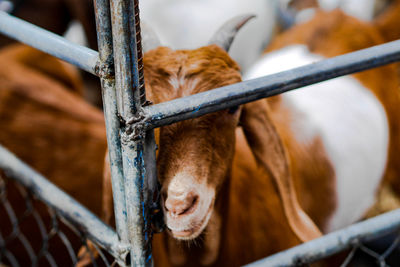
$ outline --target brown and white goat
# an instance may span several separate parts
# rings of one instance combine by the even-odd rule
[[[306,23],[298,25],[284,33],[275,40],[268,49],[268,53],[260,61],[245,77],[252,78],[320,60],[324,57],[331,57],[376,45],[399,38],[400,34],[397,30],[393,30],[400,20],[400,2],[395,0],[392,5],[372,22],[363,22],[344,14],[339,10],[328,12],[319,11],[313,19]],[[395,63],[387,66],[359,73],[348,77],[334,80],[339,84],[346,79],[351,79],[362,87],[365,95],[372,91],[375,98],[379,100],[380,104],[384,109],[384,118],[387,122],[388,134],[388,156],[385,168],[385,181],[398,195],[400,191],[400,183],[398,178],[400,173],[399,157],[397,152],[400,148],[400,133],[398,124],[400,120],[399,111],[400,96],[399,87],[399,78]],[[282,96],[282,99],[295,98],[290,100],[294,106],[303,105],[309,90],[291,93]],[[315,100],[325,92],[316,89],[332,86],[338,87],[335,91],[343,90],[343,85],[336,85],[332,82],[311,86],[313,92],[308,97]],[[361,102],[361,98],[354,102],[366,107],[367,103]],[[362,136],[366,138],[366,132],[361,134],[354,142],[359,142]],[[336,100],[345,104],[349,100],[346,96],[342,101]],[[368,113],[365,113],[360,120],[367,120]],[[377,157],[372,152],[363,156]],[[373,138],[369,146],[378,140]],[[340,122],[344,125],[346,121],[341,118]],[[307,106],[313,106],[312,101]],[[343,118],[350,118],[348,114]],[[345,90],[347,95],[350,90]],[[300,105],[298,101],[304,101]],[[354,124],[348,126],[354,128]],[[374,120],[370,117],[369,122]]]
[[[265,99],[233,109],[225,110],[197,118],[162,127],[156,134],[159,147],[157,162],[159,180],[162,185],[162,201],[168,233],[156,236],[153,243],[155,264],[160,266],[177,265],[194,265],[235,266],[246,263],[319,236],[320,232],[298,204],[292,180],[294,170],[305,184],[312,184],[318,179],[320,191],[315,192],[305,185],[302,193],[319,197],[318,201],[309,201],[305,206],[313,214],[317,225],[323,228],[334,204],[333,179],[333,170],[323,151],[320,140],[316,140],[307,146],[301,146],[294,140],[292,146],[303,160],[295,169],[291,167],[285,147],[269,114],[270,110]],[[231,20],[214,37],[211,45],[194,50],[174,50],[164,47],[158,47],[144,54],[144,67],[148,100],[158,103],[239,82],[241,78],[238,65],[230,58],[227,51],[236,31],[250,18],[246,16]],[[110,203],[106,203],[108,210],[112,210]],[[306,168],[309,163],[316,168]],[[110,176],[104,177],[109,183]]]
[[[387,66],[355,75],[334,80],[310,88],[245,105],[235,110],[227,110],[160,128],[159,136],[158,173],[162,187],[163,205],[168,233],[154,238],[155,263],[177,265],[215,265],[238,266],[318,236],[316,225],[325,233],[348,225],[360,219],[374,202],[376,193],[385,175],[398,176],[395,151],[398,143],[397,121],[399,102],[398,77],[394,66]],[[156,103],[240,81],[238,68],[219,47],[213,45],[192,51],[175,51],[160,47],[145,54],[145,73],[149,99]],[[292,41],[308,40],[310,50],[328,57],[341,54],[384,42],[377,27],[361,22],[338,11],[318,15],[306,26],[295,28],[278,39],[273,47],[280,48]],[[268,68],[275,70],[297,66],[298,62],[311,63],[323,57],[304,54],[308,50],[304,47],[276,51],[275,60],[268,61],[262,75],[268,74]]]

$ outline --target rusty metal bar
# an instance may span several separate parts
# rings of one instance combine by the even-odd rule
[[[101,82],[102,89],[103,109],[105,118],[109,158],[111,171],[112,180],[113,198],[116,227],[119,238],[125,242],[128,242],[128,232],[125,197],[124,180],[122,164],[122,158],[121,145],[119,131],[120,126],[118,116],[116,96],[115,81],[113,74],[114,70],[113,61],[113,52],[111,27],[110,8],[108,0],[94,0],[96,18],[97,34],[100,62],[100,69],[109,75],[102,75]]]
[[[151,241],[151,234],[149,210],[151,205],[148,188],[155,183],[150,182],[149,174],[155,174],[155,171],[146,172],[145,165],[149,166],[143,162],[151,157],[153,162],[148,163],[155,165],[155,157],[153,157],[155,147],[151,132],[147,134],[138,122],[143,116],[142,106],[145,102],[145,96],[143,78],[141,71],[141,52],[138,1],[124,0],[110,0],[113,39],[116,92],[119,113],[123,122],[120,131],[122,146],[122,153],[123,171],[125,179],[125,193],[127,213],[128,237],[131,247],[131,264],[135,266],[152,266]]]

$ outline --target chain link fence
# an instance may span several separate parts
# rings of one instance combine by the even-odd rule
[[[257,261],[248,265],[249,267],[268,266],[329,266],[354,267],[400,266],[400,208],[375,217],[352,225],[343,229],[327,234],[322,237],[297,246]]]
[[[78,262],[83,260],[90,261],[89,266],[114,266],[116,262],[113,257],[93,242],[88,243],[87,235],[76,227],[55,209],[40,200],[40,197],[36,195],[20,184],[9,177],[0,171],[0,263],[6,266],[75,266]],[[91,249],[88,249],[90,244]]]
[[[369,266],[398,266],[400,262],[400,234],[397,230],[396,232],[391,234],[387,236],[382,237],[372,242],[368,242],[364,244],[360,242],[355,241],[353,247],[349,253],[346,258],[340,266],[342,267]]]
[[[88,242],[88,235],[67,218],[49,205],[27,187],[22,185],[4,172],[0,170],[0,266],[75,266],[80,262],[84,262],[91,266],[117,266],[117,262],[112,255],[95,243]],[[324,264],[329,263],[329,266],[354,267],[391,266],[398,266],[400,262],[400,228],[394,228],[384,235],[371,241],[366,241],[361,238],[354,238],[349,243],[350,250],[342,252],[317,262]],[[315,266],[309,264],[313,261],[304,254],[297,257],[294,261],[294,266]],[[268,264],[268,257],[265,262],[254,263],[250,266],[276,266]],[[330,253],[322,254],[320,258],[323,258]]]

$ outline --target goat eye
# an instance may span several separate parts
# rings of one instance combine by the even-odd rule
[[[229,107],[228,113],[230,114],[234,114],[239,108],[239,106],[235,106],[230,108]]]

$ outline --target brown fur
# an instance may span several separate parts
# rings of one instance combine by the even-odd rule
[[[393,0],[391,5],[388,6],[386,10],[379,15],[373,23],[378,29],[384,38],[386,42],[396,40],[400,38],[400,30],[398,26],[400,19],[400,1],[396,0]]]
[[[259,169],[240,130],[235,134],[239,111],[233,114],[226,111],[220,112],[162,128],[160,136],[160,149],[158,162],[159,172],[161,180],[178,165],[185,164],[185,159],[200,162],[199,166],[210,166],[211,178],[225,176],[223,180],[210,180],[209,184],[221,189],[216,201],[215,215],[219,214],[222,219],[222,230],[216,266],[226,262],[236,266],[299,243],[298,239],[286,221],[281,201],[276,191],[272,180],[264,169]],[[77,97],[66,92],[60,84],[17,61],[8,63],[8,68],[0,72],[4,89],[1,99],[4,104],[1,113],[2,124],[7,125],[7,131],[2,132],[1,141],[18,155],[98,214],[100,205],[99,191],[93,187],[100,184],[97,179],[102,161],[99,157],[105,149],[104,138],[104,128],[101,113],[84,103]],[[193,51],[173,51],[166,48],[160,48],[146,55],[145,60],[148,94],[149,98],[156,103],[181,96],[207,90],[240,81],[238,66],[219,47],[211,46]],[[208,245],[201,240],[213,241],[212,228],[208,226],[205,233],[197,240],[197,244],[182,248],[186,261],[194,263],[206,256]],[[168,253],[176,253],[176,243],[167,235],[163,233],[168,242],[160,241],[160,236],[155,239],[155,252],[156,263],[164,265],[170,260],[164,259],[167,247],[171,248]],[[173,88],[167,81],[171,79],[178,79],[183,77],[185,82],[180,88]],[[203,155],[210,152],[211,157],[202,164],[196,155]],[[231,131],[223,135],[219,134],[222,129]],[[24,73],[18,80],[14,73]],[[252,231],[237,231],[248,228],[250,224]],[[307,209],[313,211],[312,202]],[[231,172],[232,160],[234,160],[232,177]],[[181,154],[191,150],[193,154]],[[78,176],[86,179],[70,179]],[[247,246],[246,252],[240,244]],[[235,139],[239,140],[235,149]],[[232,149],[236,150],[234,159]],[[192,82],[196,85],[187,87]],[[324,226],[324,219],[319,224]],[[29,149],[25,144],[30,143]],[[225,165],[228,169],[220,168]]]
[[[58,82],[58,78],[54,79],[24,64],[25,61],[12,61],[0,53],[0,58],[4,64],[0,68],[0,80],[1,84],[0,97],[1,102],[0,109],[0,119],[2,127],[0,134],[0,142],[33,167],[78,199],[82,200],[86,206],[95,207],[95,212],[100,215],[100,209],[96,200],[100,200],[100,195],[92,199],[87,196],[84,187],[90,191],[101,191],[101,184],[93,180],[102,177],[102,163],[105,147],[104,120],[101,112],[81,100],[79,96],[66,91],[67,86]],[[65,78],[74,73],[65,73]],[[59,63],[55,59],[55,64]]]
[[[23,66],[31,71],[37,72],[45,76],[49,76],[53,80],[65,85],[65,89],[72,91],[79,95],[83,95],[83,84],[80,75],[75,67],[65,62],[29,46],[23,45],[13,45],[2,49],[1,52],[1,57],[2,61]],[[9,75],[20,75],[17,73],[12,73],[11,68],[9,71]]]
[[[168,99],[172,99],[197,93],[237,82],[241,80],[237,64],[225,54],[221,53],[221,49],[215,45],[208,48],[202,48],[195,50],[188,50],[174,51],[166,47],[161,47],[146,54],[144,58],[144,62],[146,79],[146,85],[149,89],[147,93],[149,98],[155,103],[159,103]],[[185,83],[181,85],[178,91],[174,88],[169,81],[171,79],[184,79]],[[192,90],[188,89],[194,81],[198,83],[194,86]],[[215,75],[217,73],[222,76]]]
[[[309,8],[314,8],[318,7],[318,1],[316,0],[291,0],[288,5],[288,7],[293,9],[297,11],[303,10]]]
[[[307,213],[319,227],[322,231],[326,230],[327,219],[331,216],[336,207],[334,171],[331,164],[324,151],[324,146],[320,137],[315,138],[308,143],[301,144],[296,141],[295,132],[291,130],[291,125],[295,122],[296,118],[292,112],[280,103],[280,96],[269,98],[267,102],[271,103],[273,119],[280,135],[289,153],[292,172],[295,185],[297,192],[301,192],[298,196],[300,203]],[[318,189],[314,188],[318,185]]]
[[[159,135],[159,148],[158,160],[159,178],[164,187],[169,184],[165,177],[172,177],[169,173],[179,168],[182,164],[191,164],[194,160],[197,166],[208,167],[202,171],[214,173],[208,183],[219,189],[215,206],[214,214],[219,216],[222,220],[221,235],[217,261],[212,262],[212,266],[237,266],[300,243],[298,238],[287,222],[281,201],[270,173],[275,174],[274,167],[267,171],[263,168],[259,168],[253,154],[254,144],[249,146],[240,127],[233,136],[235,124],[228,127],[222,125],[226,122],[237,123],[226,110],[216,113],[161,128]],[[147,91],[149,100],[157,103],[207,90],[240,81],[240,77],[237,65],[219,48],[214,45],[192,51],[173,51],[167,48],[158,48],[146,54],[144,59]],[[309,199],[303,204],[316,220],[319,226],[324,227],[334,204],[331,180],[333,172],[329,163],[324,157],[324,153],[319,140],[303,148],[293,141],[287,129],[287,117],[283,120],[282,110],[272,110],[280,133],[284,134],[284,142],[288,144],[287,150],[296,150],[289,153],[292,158],[305,158],[298,166],[294,165],[295,175],[308,181],[298,186],[305,191],[304,195],[311,195],[309,184],[313,183],[306,176],[321,177],[321,193],[317,202]],[[153,243],[155,263],[160,266],[173,265],[172,262],[183,264],[202,265],[201,261],[207,256],[208,243],[218,237],[213,235],[214,227],[211,220],[204,233],[194,241],[183,242],[172,239],[167,233],[156,235]],[[171,85],[170,81],[184,77],[184,83],[178,88]],[[304,168],[309,163],[321,165],[313,169]],[[234,158],[230,148],[236,142]],[[224,180],[213,181],[212,177],[220,177]],[[265,152],[260,150],[256,155],[260,157]],[[249,104],[244,110],[250,108],[255,104]],[[266,102],[262,100],[255,105]],[[321,206],[326,208],[321,212]],[[220,146],[227,143],[227,147]],[[310,156],[309,149],[313,152]],[[113,208],[109,204],[109,210]]]
[[[0,59],[2,63],[0,67],[0,143],[16,155],[95,213],[101,215],[101,181],[104,155],[106,148],[105,132],[103,117],[100,111],[84,102],[79,95],[71,92],[77,89],[72,87],[78,82],[66,79],[71,77],[81,83],[76,75],[76,70],[72,71],[68,68],[61,68],[60,62],[51,57],[35,52],[29,48],[17,47],[0,51]],[[29,216],[22,227],[34,246],[39,252],[41,239],[39,229],[35,230],[33,218]],[[68,259],[64,259],[62,255],[68,256],[64,246],[54,239],[51,244],[53,255],[61,262],[68,264]],[[25,212],[24,201],[19,201],[18,194],[9,191],[8,198],[17,212]],[[29,257],[21,255],[22,251],[16,248],[15,255],[22,266],[30,266]],[[50,218],[43,205],[39,210],[45,221],[49,222]],[[60,76],[51,76],[52,71],[45,70],[50,66],[55,66]],[[7,220],[0,219],[0,226],[2,230],[7,229]],[[0,218],[9,217],[1,211]],[[75,247],[81,243],[73,242]],[[15,51],[18,57],[12,57]],[[24,50],[28,53],[18,53]]]
[[[290,128],[291,123],[296,117],[280,103],[280,98],[276,97],[267,101],[271,118],[270,132],[275,127],[284,148],[283,154],[278,148],[263,151],[262,146],[271,147],[271,143],[278,144],[279,140],[269,137],[265,139],[254,139],[261,131],[249,131],[247,123],[241,122],[244,128],[236,130],[236,141],[235,154],[232,166],[232,173],[221,189],[215,211],[222,216],[222,239],[218,259],[212,265],[237,266],[289,247],[300,242],[288,223],[273,177],[277,173],[285,173],[284,169],[289,168],[293,177],[301,205],[319,227],[324,229],[336,206],[334,171],[325,153],[321,138],[316,138],[305,144],[297,143]],[[330,57],[382,43],[384,39],[374,25],[361,22],[345,15],[340,10],[331,12],[321,12],[310,22],[295,28],[279,37],[271,46],[271,50],[298,43],[305,43],[312,52]],[[372,90],[384,105],[389,117],[391,141],[387,177],[395,177],[397,173],[396,165],[397,159],[394,153],[397,149],[397,125],[398,81],[395,69],[392,65],[354,75],[365,85]],[[207,235],[207,228],[203,235],[204,241],[196,239],[193,245],[179,244],[166,235],[162,238],[156,237],[154,243],[155,262],[163,266],[172,258],[181,264],[202,265],[198,262],[202,258]],[[175,151],[171,145],[168,150],[168,156],[185,155],[181,150]],[[272,164],[263,167],[263,159]],[[249,107],[244,107],[242,115],[247,113]],[[191,146],[185,146],[186,150],[191,151]],[[258,105],[256,101],[248,105]],[[172,246],[174,250],[164,250]],[[268,156],[265,151],[274,154]],[[171,137],[168,142],[175,142]],[[285,160],[285,152],[288,156]],[[259,130],[264,128],[260,125]]]
[[[262,155],[255,153],[253,141],[244,135],[241,128],[235,129],[238,118],[226,111],[220,112],[162,128],[159,139],[160,149],[158,157],[159,177],[164,184],[168,182],[164,178],[178,166],[189,161],[197,161],[199,166],[210,166],[209,171],[214,173],[211,178],[226,174],[223,180],[212,180],[208,182],[219,189],[214,212],[222,217],[222,236],[217,259],[212,265],[237,266],[300,243],[287,221],[281,200],[271,176],[275,174],[274,166],[266,166],[272,169],[261,168],[257,165]],[[192,51],[173,51],[167,48],[159,48],[145,55],[145,70],[148,98],[157,103],[240,81],[240,76],[237,65],[219,47],[212,46]],[[315,139],[310,144],[300,145],[295,141],[289,129],[292,114],[279,104],[279,97],[273,102],[264,100],[257,103],[268,103],[272,126],[278,133],[284,148],[279,155],[279,161],[283,156],[286,162],[278,161],[279,165],[289,169],[293,176],[301,204],[322,230],[335,206],[332,188],[333,169],[325,155],[320,139]],[[22,85],[14,86],[24,94],[6,98],[13,105],[0,112],[2,114],[18,105],[21,114],[26,110],[32,113],[38,112],[38,118],[50,116],[49,120],[41,119],[43,125],[56,125],[58,133],[62,132],[66,135],[75,128],[68,122],[71,117],[86,126],[83,139],[74,135],[73,140],[83,141],[75,145],[67,143],[72,139],[54,138],[45,134],[46,140],[63,144],[60,155],[67,157],[68,162],[60,161],[70,168],[58,168],[58,171],[73,170],[71,163],[77,164],[87,158],[82,156],[82,152],[69,154],[71,149],[78,148],[98,140],[104,141],[104,128],[97,125],[103,121],[96,114],[100,114],[67,93],[42,94],[24,89],[32,83],[21,81]],[[208,229],[192,244],[177,244],[165,233],[155,238],[154,243],[155,264],[170,265],[171,253],[182,253],[183,263],[198,264],[205,252]],[[92,187],[96,183],[91,183],[85,194],[87,205],[99,208],[100,199],[94,196],[97,192]],[[26,74],[27,78],[44,85],[37,88],[56,88],[57,86],[41,80],[32,74]],[[85,188],[81,184],[82,180],[71,183],[71,178],[66,189],[70,191],[76,190],[77,198],[82,197],[76,188]],[[44,160],[43,166],[45,171],[60,165]],[[30,107],[25,107],[24,102],[30,103],[29,98],[41,100]],[[185,81],[176,87],[171,86],[170,79],[181,80]],[[98,150],[93,147],[86,148],[88,152],[97,151],[92,155],[99,155],[104,146]],[[22,123],[15,134],[23,134],[26,124]],[[55,118],[51,115],[55,110],[59,121],[64,123],[54,124]],[[29,153],[19,153],[28,160],[35,154]],[[233,129],[226,136],[219,133],[226,129]],[[321,191],[315,192],[316,179]],[[62,115],[64,111],[68,114],[65,123]],[[93,193],[93,198],[88,199],[87,192]],[[197,157],[205,154],[210,156],[204,159]],[[28,96],[28,100],[21,102],[21,98]],[[102,159],[91,159],[102,164]],[[51,111],[42,113],[48,106]],[[56,101],[56,99],[66,99],[71,101]],[[269,155],[270,160],[274,160],[274,155]],[[61,177],[62,173],[52,170]],[[38,141],[32,140],[33,145]],[[93,166],[85,164],[83,167]],[[88,182],[94,181],[88,178]]]
[[[327,57],[332,57],[376,45],[384,43],[385,39],[377,27],[373,24],[362,22],[356,19],[346,15],[339,10],[329,12],[325,12],[321,11],[310,21],[304,24],[296,26],[280,36],[269,47],[268,51],[275,50],[293,44],[304,44],[309,48],[311,52]],[[400,172],[399,155],[397,152],[400,148],[400,129],[398,123],[400,120],[400,104],[399,78],[395,64],[391,64],[386,66],[355,74],[354,77],[360,81],[363,85],[373,91],[385,108],[388,116],[390,132],[390,143],[388,164],[386,172],[385,178],[394,188],[396,192],[400,193],[400,182],[398,178]]]
[[[257,168],[256,161],[244,139],[243,133],[239,131],[236,136],[236,146],[231,179],[229,181],[230,187],[223,187],[225,193],[229,195],[229,202],[222,205],[223,230],[222,241],[218,260],[213,264],[239,265],[299,243],[299,240],[287,223],[280,200],[276,191],[275,186],[267,172]],[[334,173],[331,165],[324,152],[323,145],[319,138],[313,140],[308,144],[301,145],[296,142],[290,130],[290,122],[293,115],[280,104],[279,96],[268,101],[270,105],[272,119],[290,158],[289,162],[297,191],[301,205],[319,227],[324,229],[328,220],[335,208]],[[277,49],[290,44],[305,43],[312,52],[321,54],[326,57],[331,57],[378,44],[383,43],[385,39],[374,25],[361,22],[345,15],[339,10],[331,12],[321,12],[310,22],[296,27],[276,40],[269,50]],[[398,130],[396,126],[397,114],[398,93],[397,89],[398,83],[395,67],[392,65],[354,75],[365,85],[372,90],[384,105],[388,113],[390,126],[391,144],[387,175],[392,182],[397,172],[396,165],[397,159],[394,152],[398,147],[396,138]],[[195,262],[201,255],[201,248],[188,248],[180,246],[175,252],[185,256],[182,262]],[[162,263],[168,258],[166,254],[161,253],[162,248],[157,237],[155,243],[155,256],[163,257]],[[203,246],[200,240],[198,247]]]

